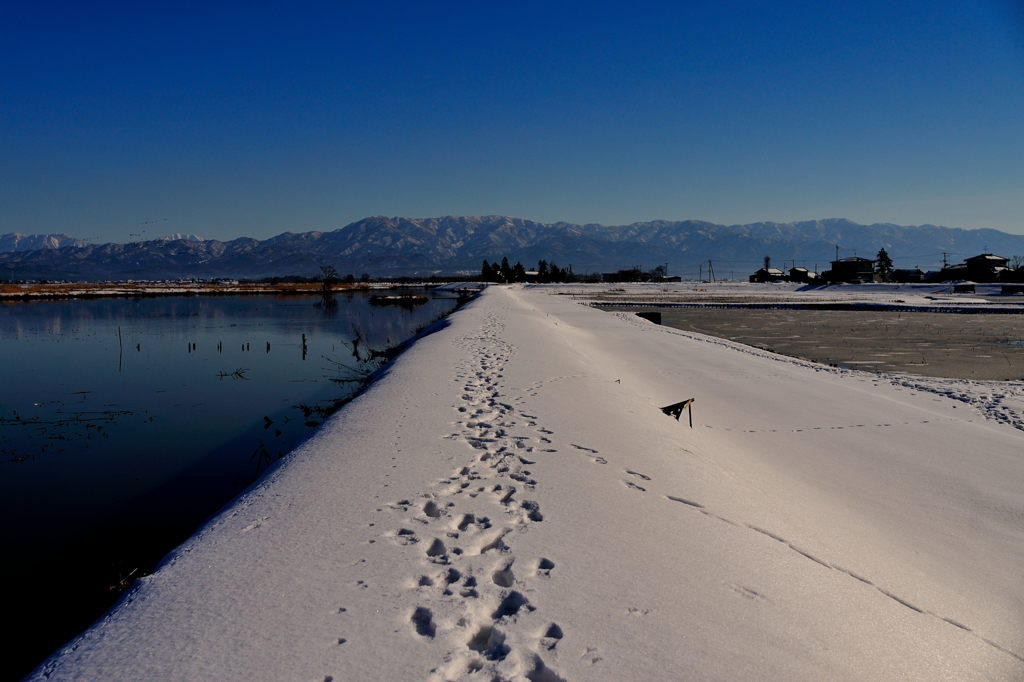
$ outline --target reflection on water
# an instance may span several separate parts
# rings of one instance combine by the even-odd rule
[[[425,323],[455,306],[452,299],[432,298],[418,306],[371,306],[365,294],[339,295],[326,305],[316,296],[174,297],[0,304],[0,510],[7,521],[0,528],[4,552],[0,569],[8,580],[53,581],[67,622],[52,624],[53,612],[37,616],[48,597],[34,594],[22,613],[8,613],[10,620],[25,622],[24,647],[30,660],[12,673],[19,677],[112,605],[122,579],[152,570],[159,558],[312,431],[354,388],[347,380],[359,375],[358,356],[399,343]]]

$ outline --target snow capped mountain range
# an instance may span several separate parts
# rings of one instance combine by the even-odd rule
[[[56,249],[68,246],[85,246],[86,242],[78,240],[66,234],[28,235],[23,235],[19,233],[7,233],[0,236],[0,253],[20,251],[29,251],[43,249]]]
[[[767,254],[778,267],[790,261],[823,271],[836,254],[871,257],[884,247],[898,266],[937,270],[945,251],[952,262],[987,251],[1007,256],[1024,253],[1024,237],[989,229],[967,230],[927,225],[906,227],[890,224],[861,225],[842,218],[788,223],[763,222],[728,226],[702,221],[653,221],[621,226],[550,224],[506,216],[456,217],[417,219],[374,216],[329,232],[284,233],[262,241],[244,237],[224,242],[188,234],[176,234],[150,241],[121,244],[88,244],[64,235],[0,235],[0,276],[5,278],[87,280],[198,277],[258,278],[267,276],[314,275],[321,265],[334,265],[343,273],[369,273],[373,276],[418,276],[479,272],[483,260],[500,261],[503,256],[529,267],[543,259],[578,272],[610,271],[639,265],[647,269],[667,262],[670,274],[696,274],[699,265],[712,259],[719,274],[733,270],[738,278],[756,270]]]

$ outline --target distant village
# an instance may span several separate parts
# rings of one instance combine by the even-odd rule
[[[1024,283],[1024,258],[1015,255],[1012,259],[988,253],[981,254],[967,259],[962,263],[944,266],[941,270],[928,272],[917,269],[894,269],[887,253],[882,248],[875,260],[854,256],[831,261],[831,269],[820,273],[812,272],[803,267],[792,267],[787,272],[771,266],[769,257],[765,257],[764,266],[749,276],[750,283],[783,281],[811,284],[859,283],[884,282],[909,283],[953,282],[994,283]]]
[[[968,258],[962,263],[946,265],[940,270],[926,272],[919,269],[896,269],[885,250],[881,249],[874,260],[857,256],[838,258],[830,262],[831,268],[820,273],[795,265],[787,270],[772,267],[769,256],[764,257],[764,266],[748,277],[750,283],[792,282],[815,285],[871,283],[880,282],[905,283],[929,283],[952,282],[1024,284],[1024,257],[1016,256],[1009,258],[987,253]],[[500,264],[484,261],[481,273],[482,280],[490,282],[534,282],[541,283],[564,282],[658,282],[681,282],[681,276],[668,276],[667,265],[660,265],[646,272],[640,266],[606,273],[594,272],[574,273],[571,266],[562,268],[542,260],[536,269],[528,269],[519,263],[511,266],[505,257]],[[707,280],[714,281],[714,271],[709,261],[707,265]]]

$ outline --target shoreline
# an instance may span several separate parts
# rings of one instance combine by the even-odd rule
[[[209,295],[306,295],[323,293],[322,285],[314,283],[244,284],[234,283],[156,283],[65,283],[43,284],[0,284],[0,303],[7,301],[84,299],[121,297],[134,298],[168,296]],[[376,283],[336,284],[329,289],[329,294],[345,294],[398,289],[437,289],[445,283],[420,282],[407,284],[387,283]]]

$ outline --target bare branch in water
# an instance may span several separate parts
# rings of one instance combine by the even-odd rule
[[[334,383],[341,384],[351,383],[358,384],[366,384],[372,374],[401,353],[408,345],[409,341],[393,346],[389,346],[381,350],[371,346],[365,333],[358,326],[352,325],[356,337],[351,341],[340,342],[352,351],[351,355],[356,359],[357,365],[353,366],[345,363],[338,359],[325,355],[321,357],[331,365],[330,369],[337,374],[326,377]]]
[[[268,467],[272,462],[271,456],[262,440],[258,438],[259,445],[250,457],[250,461],[257,459],[255,476],[258,477],[261,468],[264,463],[266,463]]]

